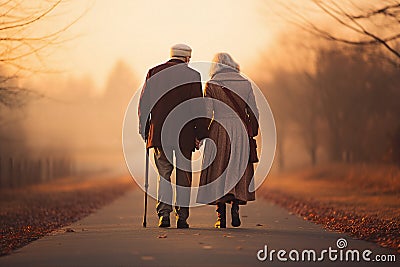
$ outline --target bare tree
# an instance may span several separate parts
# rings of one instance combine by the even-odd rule
[[[302,138],[305,148],[310,158],[312,166],[316,166],[318,158],[317,152],[320,141],[319,135],[321,134],[321,123],[320,125],[322,107],[318,97],[318,93],[315,83],[314,76],[306,71],[296,74],[295,80],[300,82],[297,86],[303,88],[298,88],[293,92],[296,96],[297,110],[293,111],[292,116],[297,122],[300,133],[300,137]],[[300,109],[303,112],[299,112]]]
[[[388,145],[387,136],[392,132],[397,124],[395,104],[393,100],[397,86],[396,82],[398,74],[394,67],[380,60],[382,52],[376,49],[367,54],[365,48],[349,49],[336,47],[320,49],[316,62],[317,70],[312,79],[314,85],[317,89],[319,100],[321,104],[322,114],[328,128],[328,139],[326,143],[330,158],[332,161],[363,162],[380,161]]]
[[[50,32],[36,31],[41,33],[34,33],[40,25],[38,24],[44,22],[49,17],[67,0],[44,0],[34,1],[8,0],[0,3],[0,105],[8,106],[17,106],[24,102],[23,100],[32,95],[40,96],[38,94],[25,88],[21,88],[18,84],[17,78],[20,71],[37,71],[31,66],[32,59],[44,63],[40,53],[46,48],[50,46],[62,43],[61,34],[77,21],[84,13],[67,24],[60,28]]]
[[[276,120],[278,135],[278,149],[277,157],[280,166],[297,152],[301,155],[307,155],[311,164],[315,165],[327,159],[333,162],[382,162],[390,148],[395,155],[399,149],[394,133],[399,124],[398,86],[399,80],[398,69],[387,62],[381,60],[383,51],[377,48],[353,47],[326,42],[318,47],[311,48],[308,61],[313,61],[315,67],[311,69],[293,67],[288,71],[285,66],[269,71],[273,78],[268,82],[261,83],[267,96]],[[291,147],[285,155],[284,143],[289,148],[288,144],[302,144],[302,152]],[[295,65],[296,58],[285,62],[289,65]],[[303,57],[298,54],[292,53],[293,57]],[[269,68],[267,63],[264,68]],[[395,140],[392,145],[391,139]]]
[[[304,70],[299,70],[289,71],[280,69],[273,73],[273,80],[266,87],[272,88],[266,92],[270,101],[273,112],[276,119],[278,135],[279,135],[278,152],[278,158],[280,169],[284,168],[285,155],[283,147],[285,143],[285,136],[289,139],[293,138],[300,141],[313,166],[317,164],[318,158],[317,151],[321,141],[319,136],[321,133],[321,105],[319,100],[317,88],[314,81],[315,77],[311,74]]]
[[[358,3],[351,0],[344,1],[322,0],[311,0],[319,13],[332,20],[338,25],[341,33],[334,33],[332,29],[325,27],[311,19],[304,8],[283,3],[282,5],[289,14],[284,16],[286,20],[313,34],[326,39],[348,44],[352,45],[369,46],[373,45],[382,47],[388,51],[392,57],[391,61],[398,66],[400,65],[400,48],[399,44],[400,36],[400,1],[396,0],[384,0],[366,1]],[[342,32],[353,33],[350,35]]]

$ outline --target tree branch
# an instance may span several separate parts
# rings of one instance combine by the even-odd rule
[[[41,14],[33,19],[22,23],[18,23],[10,26],[0,27],[0,31],[8,30],[11,29],[24,27],[38,21],[47,15],[51,12],[60,4],[62,0],[58,0],[58,1],[54,3],[51,7]]]

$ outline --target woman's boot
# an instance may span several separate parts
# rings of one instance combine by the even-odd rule
[[[234,227],[239,227],[241,224],[239,213],[239,206],[237,201],[233,201],[232,203],[231,212],[231,219],[232,217],[231,225]]]
[[[224,203],[218,203],[217,206],[217,210],[216,208],[218,218],[216,223],[215,224],[215,228],[226,228],[226,204]]]

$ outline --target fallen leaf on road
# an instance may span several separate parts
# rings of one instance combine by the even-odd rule
[[[225,237],[230,238],[234,236],[230,235],[225,235],[227,234],[223,235],[223,237]]]
[[[255,225],[257,226],[263,226],[263,225],[258,223],[258,224]]]
[[[167,234],[162,234],[157,237],[159,238],[167,238]]]
[[[237,246],[236,249],[237,250],[241,250],[244,249],[240,246]]]
[[[202,247],[204,248],[202,249],[212,249],[212,246],[208,245],[206,245]]]
[[[71,228],[66,228],[65,232],[70,233],[70,232],[74,232],[76,231]]]

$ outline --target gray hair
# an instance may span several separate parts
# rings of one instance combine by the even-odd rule
[[[209,74],[210,76],[211,77],[217,73],[218,72],[224,69],[233,69],[237,71],[240,71],[240,67],[238,63],[235,62],[231,56],[227,53],[217,53],[214,57],[212,61],[212,63]]]

